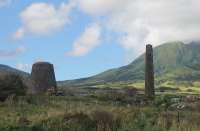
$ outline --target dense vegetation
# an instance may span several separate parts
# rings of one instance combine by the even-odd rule
[[[17,96],[21,96],[26,94],[26,91],[27,89],[24,84],[20,76],[19,76],[15,74],[9,74],[5,75],[6,76],[0,78],[0,101],[2,101],[6,99],[8,97],[12,95]]]
[[[115,92],[116,95],[111,95],[99,94],[97,95],[93,94],[86,96],[66,96],[62,97],[46,96],[34,96],[18,97],[18,99],[12,98],[14,97],[9,97],[4,103],[0,103],[0,130],[5,131],[199,131],[200,127],[199,119],[200,117],[199,108],[195,109],[185,109],[183,110],[175,108],[169,108],[172,103],[169,96],[157,96],[154,102],[150,102],[138,104],[134,103],[136,98],[142,99],[143,96],[130,95],[126,94],[124,95],[120,95]],[[139,102],[145,102],[143,99]]]
[[[0,64],[0,78],[6,76],[4,75],[8,75],[12,73],[12,74],[16,74],[22,77],[29,77],[29,74],[25,72],[18,70],[9,66]]]

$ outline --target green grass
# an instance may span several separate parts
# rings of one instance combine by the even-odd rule
[[[189,94],[200,94],[200,82],[196,81],[191,82],[185,81],[178,81],[170,80],[162,82],[159,82],[159,80],[154,81],[156,82],[155,85],[156,91],[159,91],[160,88],[163,88],[165,92],[171,94],[169,93],[174,93],[178,94],[182,93]],[[144,81],[140,80],[136,80],[138,81],[119,82],[115,82],[103,84],[96,85],[90,87],[102,88],[102,89],[105,88],[119,89],[134,88],[143,91],[145,86]],[[87,86],[89,87],[91,86]]]
[[[82,96],[78,97],[72,96],[57,97],[41,96],[32,96],[13,98],[9,98],[6,102],[0,103],[0,130],[5,131],[73,131],[169,131],[198,131],[200,128],[200,112],[193,110],[184,110],[180,111],[176,110],[166,110],[166,106],[162,106],[168,103],[171,96],[165,97],[161,96],[157,96],[154,103],[144,106],[137,106],[128,104],[129,100],[133,101],[136,98],[142,99],[143,96],[136,96],[120,95],[118,94],[114,95],[92,94],[94,95]]]

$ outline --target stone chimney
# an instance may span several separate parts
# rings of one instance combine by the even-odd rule
[[[55,92],[57,91],[57,87],[55,75],[54,70],[53,64],[51,64],[47,62],[38,62],[34,64],[33,63],[31,75],[31,79],[33,84],[32,94],[41,94],[45,93],[50,90],[53,90]]]
[[[145,96],[151,98],[153,98],[155,96],[154,85],[154,72],[153,57],[153,50],[152,45],[148,44],[150,45],[146,45],[146,49],[145,60]]]

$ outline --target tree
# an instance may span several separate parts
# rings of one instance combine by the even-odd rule
[[[4,101],[7,97],[11,95],[22,96],[26,94],[26,87],[23,82],[20,76],[15,74],[9,74],[4,77],[0,78],[0,101]]]

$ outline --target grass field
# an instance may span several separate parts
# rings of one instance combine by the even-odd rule
[[[172,104],[171,99],[178,96],[170,95],[157,95],[154,101],[149,101],[145,100],[144,96],[122,89],[88,89],[77,89],[69,88],[65,90],[66,96],[40,96],[10,97],[4,102],[0,103],[0,131],[199,131],[200,127],[200,114],[198,109],[189,109],[180,110],[176,108],[169,108]]]
[[[156,81],[155,87],[156,91],[160,92],[158,91],[160,90],[165,91],[167,93],[176,93],[181,94],[179,93],[190,94],[200,94],[200,83],[198,81],[190,82],[190,83],[187,81],[176,81],[168,80],[170,81],[158,82]],[[133,88],[144,91],[144,81],[140,80],[141,81],[136,81],[122,82],[118,82],[103,84],[96,85],[90,87],[103,88],[122,89],[127,88]]]

